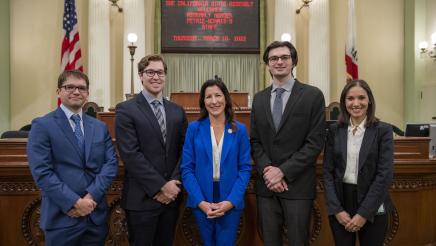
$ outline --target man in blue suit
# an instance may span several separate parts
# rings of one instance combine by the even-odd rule
[[[118,162],[109,133],[105,124],[83,113],[82,106],[87,101],[89,94],[89,80],[85,74],[77,70],[63,72],[58,79],[58,87],[57,92],[61,102],[60,108],[40,118],[33,120],[27,147],[27,152],[30,170],[35,181],[40,188],[42,199],[40,225],[45,234],[45,245],[103,245],[108,231],[106,222],[107,206],[105,195],[107,189],[116,175]]]

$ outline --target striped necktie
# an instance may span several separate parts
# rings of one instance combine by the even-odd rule
[[[165,144],[166,140],[166,129],[165,120],[163,116],[163,114],[160,107],[159,108],[160,103],[158,100],[154,100],[153,102],[152,100],[152,104],[154,108],[154,112],[160,127],[160,128],[164,142]]]
[[[71,116],[71,121],[72,119],[75,124],[74,131],[75,138],[76,137],[79,148],[82,152],[83,154],[84,152],[84,136],[82,132],[81,125],[80,123],[81,119],[80,115],[76,114],[75,114]]]

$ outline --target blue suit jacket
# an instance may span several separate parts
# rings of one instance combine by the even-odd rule
[[[196,208],[201,201],[213,202],[213,182],[212,147],[209,118],[206,119],[190,123],[187,132],[183,149],[183,153],[181,167],[182,178],[183,184],[188,194],[187,207]],[[237,130],[229,133],[230,124],[226,124],[224,134],[224,140],[222,150],[220,168],[220,201],[226,200],[231,202],[236,209],[242,209],[244,205],[244,193],[250,177],[251,172],[250,157],[250,145],[246,129],[243,124],[236,122]]]
[[[74,205],[78,199],[89,192],[98,205],[90,215],[93,222],[98,225],[106,222],[107,203],[105,197],[105,192],[116,175],[118,163],[110,135],[105,124],[83,113],[83,120],[85,143],[85,155],[80,151],[72,129],[68,120],[62,109],[58,109],[40,118],[33,120],[27,147],[27,152],[30,170],[35,181],[42,191],[42,199],[40,225],[42,229],[52,229],[66,227],[86,221],[86,217],[72,218],[66,214]]]

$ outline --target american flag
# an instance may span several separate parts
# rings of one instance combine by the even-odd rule
[[[62,42],[61,57],[61,71],[77,69],[83,72],[83,68],[81,60],[81,51],[79,43],[79,37],[77,16],[76,11],[75,4],[75,0],[65,0],[64,7],[63,25],[64,33],[64,37]]]
[[[352,80],[358,79],[358,66],[357,62],[358,58],[357,55],[356,38],[356,26],[355,5],[354,0],[348,0],[348,24],[347,22],[348,30],[345,57],[347,77],[347,81]]]

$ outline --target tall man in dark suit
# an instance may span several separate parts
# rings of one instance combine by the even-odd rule
[[[252,156],[256,165],[258,176],[255,187],[257,196],[258,212],[265,245],[282,245],[283,224],[287,226],[287,237],[290,244],[296,246],[309,244],[309,230],[311,213],[315,196],[315,164],[324,142],[324,96],[320,90],[312,86],[300,82],[293,77],[292,71],[298,61],[297,51],[291,43],[275,41],[268,46],[264,52],[263,59],[268,68],[273,80],[271,86],[256,94],[253,101],[251,119],[251,136]]]
[[[62,103],[58,109],[40,118],[33,120],[27,147],[27,152],[30,170],[36,183],[40,187],[42,199],[40,225],[45,235],[45,245],[103,245],[108,231],[106,222],[107,208],[105,193],[117,172],[118,161],[113,147],[112,140],[105,124],[83,113],[82,106],[87,101],[89,93],[89,81],[87,76],[78,70],[64,71],[59,77],[57,93]]]
[[[172,245],[178,216],[178,207],[181,201],[179,163],[187,125],[187,120],[184,110],[179,106],[163,98],[162,93],[166,80],[167,67],[162,57],[157,55],[150,55],[143,58],[138,65],[139,74],[144,89],[132,99],[118,104],[116,108],[116,135],[119,153],[125,167],[125,177],[122,195],[121,206],[125,209],[128,228],[130,245]]]

